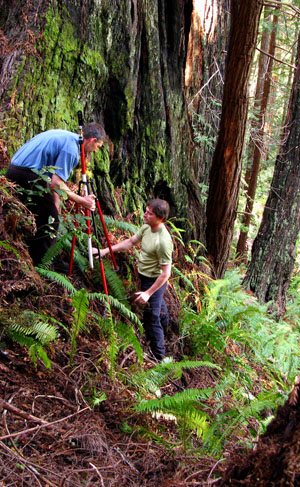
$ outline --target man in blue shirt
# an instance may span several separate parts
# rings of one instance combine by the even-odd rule
[[[29,251],[35,265],[39,264],[43,255],[55,241],[53,233],[57,231],[59,224],[60,202],[59,192],[63,191],[69,199],[91,211],[95,211],[95,195],[81,195],[70,190],[66,183],[73,169],[78,165],[80,157],[79,135],[66,130],[54,129],[38,134],[27,142],[14,154],[7,172],[7,178],[15,182],[27,191],[20,197],[36,217],[37,232],[34,237],[28,241]],[[84,152],[87,159],[102,146],[107,139],[106,133],[101,125],[97,123],[91,123],[83,126],[83,142]],[[43,178],[39,178],[39,170],[49,175],[49,184]],[[37,189],[37,184],[44,189]],[[30,191],[30,198],[27,197]],[[49,172],[46,171],[49,166]]]

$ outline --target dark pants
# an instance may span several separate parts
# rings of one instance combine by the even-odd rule
[[[166,283],[152,295],[145,307],[143,315],[143,325],[147,339],[150,343],[151,350],[157,359],[162,359],[165,355],[165,351],[164,330],[167,326],[169,321],[169,316],[168,309],[164,300],[164,294],[168,283]],[[141,282],[141,291],[145,291],[150,288],[152,284],[156,281],[156,278],[152,278],[139,274]]]
[[[8,169],[6,177],[26,190],[19,194],[19,198],[35,216],[37,231],[35,235],[27,239],[27,244],[29,248],[29,252],[35,265],[39,264],[46,251],[55,243],[59,222],[58,211],[54,203],[54,198],[45,180],[40,179],[38,175],[29,169],[16,166],[10,165]],[[49,217],[52,220],[49,223]]]

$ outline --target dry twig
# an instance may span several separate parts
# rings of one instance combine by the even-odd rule
[[[60,419],[45,424],[45,423],[39,425],[28,429],[13,433],[9,435],[5,435],[0,437],[0,441],[1,441],[30,433],[39,429],[52,426],[59,423],[67,420],[72,417],[82,413],[83,412],[87,410],[90,410],[90,407],[86,407],[72,414]]]

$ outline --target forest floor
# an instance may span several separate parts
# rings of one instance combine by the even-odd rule
[[[124,379],[128,370],[150,369],[156,365],[145,352],[144,364],[138,363],[134,352],[128,349],[118,356],[117,371],[112,371],[105,356],[107,343],[94,328],[77,337],[77,348],[74,360],[70,362],[70,343],[68,334],[63,329],[48,353],[52,366],[48,370],[40,360],[34,367],[25,348],[4,339],[0,346],[0,487],[25,486],[74,487],[95,485],[103,487],[124,486],[143,487],[218,486],[235,485],[258,486],[300,486],[300,431],[299,424],[300,404],[297,385],[287,404],[281,408],[254,450],[245,451],[234,440],[226,444],[221,459],[205,456],[195,440],[193,449],[184,447],[178,440],[178,432],[174,422],[166,418],[158,419],[135,410],[136,398],[134,389]],[[72,312],[70,300],[66,292],[56,284],[43,280],[33,267],[23,242],[24,232],[30,231],[25,211],[9,192],[2,190],[0,198],[0,255],[1,259],[0,324],[4,329],[6,319],[15,315],[23,308],[48,313],[67,326]],[[162,388],[162,393],[171,395],[188,388],[205,388],[214,386],[213,377],[208,369],[202,368],[183,373],[181,379],[171,380]],[[176,315],[179,309],[175,298],[169,293],[168,298],[173,324],[167,336],[168,354],[179,360],[180,354],[176,332]],[[143,348],[147,353],[147,348],[141,337]]]
[[[103,486],[157,486],[208,485],[218,462],[211,458],[200,459],[179,449],[155,441],[155,430],[158,438],[163,429],[168,430],[168,435],[172,436],[172,422],[160,420],[158,425],[150,418],[133,412],[134,399],[129,389],[117,379],[113,380],[105,370],[105,364],[99,364],[99,345],[92,338],[80,337],[76,361],[72,367],[68,365],[68,354],[64,342],[56,342],[51,370],[46,370],[41,364],[35,369],[21,349],[3,349],[0,355],[0,378],[1,398],[6,399],[2,405],[0,436],[0,476],[3,486],[31,485],[68,486],[96,485]],[[94,388],[105,393],[107,399],[93,409],[90,405],[86,393]],[[136,427],[136,433],[130,434],[122,432],[122,425]],[[176,434],[174,429],[174,443],[176,443]]]

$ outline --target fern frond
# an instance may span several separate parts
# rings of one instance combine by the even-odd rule
[[[194,361],[184,360],[186,361],[177,362],[161,363],[156,365],[152,368],[135,374],[132,380],[136,387],[141,388],[141,387],[152,393],[156,393],[158,389],[168,382],[169,378],[176,379],[180,379],[182,376],[183,370],[197,368],[202,367],[213,368],[218,370],[222,369],[217,365],[207,361]]]
[[[70,332],[71,345],[70,360],[72,362],[76,353],[77,345],[76,341],[79,333],[85,327],[89,304],[89,300],[88,293],[85,289],[81,289],[75,292],[72,297],[72,305],[74,309],[73,312],[73,318],[71,327]]]
[[[37,363],[37,358],[39,358],[44,364],[47,369],[51,368],[51,360],[50,360],[44,347],[37,343],[34,343],[34,344],[30,346],[28,350],[29,356],[34,364],[36,365]]]
[[[56,327],[48,323],[49,319],[47,316],[35,313],[30,310],[25,310],[19,317],[19,322],[12,322],[10,319],[6,324],[6,334],[11,339],[22,346],[24,346],[28,349],[28,353],[32,361],[36,365],[37,363],[37,359],[40,358],[46,367],[50,369],[51,362],[44,347],[57,338],[57,331]]]
[[[45,269],[40,267],[36,267],[36,271],[42,276],[52,281],[56,282],[71,293],[72,294],[76,293],[76,289],[72,284],[67,277],[59,273]]]
[[[73,316],[73,325],[74,329],[78,332],[85,326],[88,310],[89,304],[89,296],[87,290],[83,288],[74,293],[72,297],[72,305],[74,309]]]
[[[46,345],[53,341],[57,338],[57,329],[47,323],[41,321],[39,322],[34,322],[29,326],[25,326],[19,323],[15,323],[11,324],[9,330],[14,331],[20,334],[27,336],[34,336],[42,345]]]
[[[27,336],[32,336],[36,338],[43,346],[51,342],[56,340],[57,336],[57,331],[56,327],[48,323],[49,319],[47,316],[35,313],[30,310],[25,310],[19,317],[19,322],[11,322],[8,327],[9,334],[11,331]]]
[[[191,280],[179,270],[176,266],[172,266],[172,272],[174,272],[187,286],[189,288],[196,293],[198,293],[198,292]]]
[[[27,336],[15,330],[11,329],[9,335],[12,340],[22,346],[26,347],[28,351],[29,356],[34,365],[37,365],[37,360],[39,357],[47,368],[51,368],[51,362],[44,347],[39,343],[31,336]]]
[[[188,389],[184,391],[177,393],[172,396],[167,395],[159,399],[141,400],[141,402],[135,406],[135,410],[141,412],[152,412],[156,411],[167,412],[167,411],[174,414],[182,415],[187,408],[189,406],[196,403],[200,400],[207,400],[212,393],[213,389],[211,387],[206,389]]]
[[[55,243],[49,248],[43,256],[41,260],[41,262],[39,266],[41,268],[48,269],[51,264],[52,264],[54,260],[61,252],[63,250],[66,248],[66,242],[70,241],[71,237],[71,233],[68,233],[57,239]]]
[[[104,216],[104,218],[106,225],[110,228],[120,229],[120,230],[134,234],[137,232],[139,227],[131,223],[124,221],[125,220],[120,221],[108,216]]]
[[[28,335],[25,335],[22,330],[18,331],[17,329],[10,328],[8,331],[7,336],[12,340],[22,346],[24,346],[29,349],[35,342],[35,340],[32,336]]]
[[[111,266],[108,262],[104,261],[103,264],[104,264],[105,274],[110,295],[111,295],[116,299],[124,304],[129,309],[129,305],[127,297],[127,292],[125,288],[122,280],[118,274],[113,270]],[[94,284],[96,287],[102,286],[102,278],[100,273],[99,264],[97,261],[94,274]]]
[[[200,404],[199,401],[208,399],[212,393],[212,389],[189,389],[171,396],[167,395],[160,399],[142,400],[134,409],[140,412],[147,412],[156,415],[157,413],[175,416],[181,433],[184,445],[186,444],[186,431],[189,430],[194,431],[199,437],[203,436],[207,433],[209,426],[209,418],[207,414],[199,409]]]
[[[138,317],[131,311],[122,303],[121,303],[116,299],[111,296],[108,296],[104,294],[100,293],[90,293],[89,295],[89,299],[92,300],[98,299],[100,302],[108,306],[110,306],[119,312],[122,316],[126,318],[132,323],[138,326],[139,330],[143,333],[143,329],[142,324]]]
[[[121,345],[120,349],[124,350],[128,349],[126,348],[131,345],[133,347],[136,354],[139,362],[142,363],[143,361],[143,351],[140,343],[136,335],[135,331],[133,327],[125,324],[123,323],[117,323],[116,328],[116,332],[118,336],[121,340]]]
[[[283,404],[287,397],[278,392],[270,391],[265,391],[249,402],[249,400],[246,405],[239,405],[238,408],[232,408],[224,413],[220,413],[212,423],[204,438],[204,444],[211,454],[219,454],[223,447],[224,442],[234,431],[240,424],[244,424],[251,418],[255,418],[259,420],[265,419],[264,414],[262,419],[262,413],[269,410],[273,411],[278,408],[279,405]]]
[[[237,413],[240,418],[247,419],[255,417],[257,418],[261,413],[267,410],[273,410],[277,409],[279,404],[284,402],[285,399],[282,393],[271,391],[270,392],[266,392],[258,394],[258,396],[243,407],[238,409]]]
[[[109,360],[109,371],[111,375],[114,374],[116,363],[116,361],[119,349],[118,341],[116,332],[114,328],[110,330],[109,339],[109,343],[107,349],[107,353]]]
[[[182,246],[184,246],[184,242],[181,234],[186,232],[185,231],[185,230],[176,226],[173,222],[172,219],[168,219],[167,224],[170,228],[170,232],[173,238],[179,242]]]

